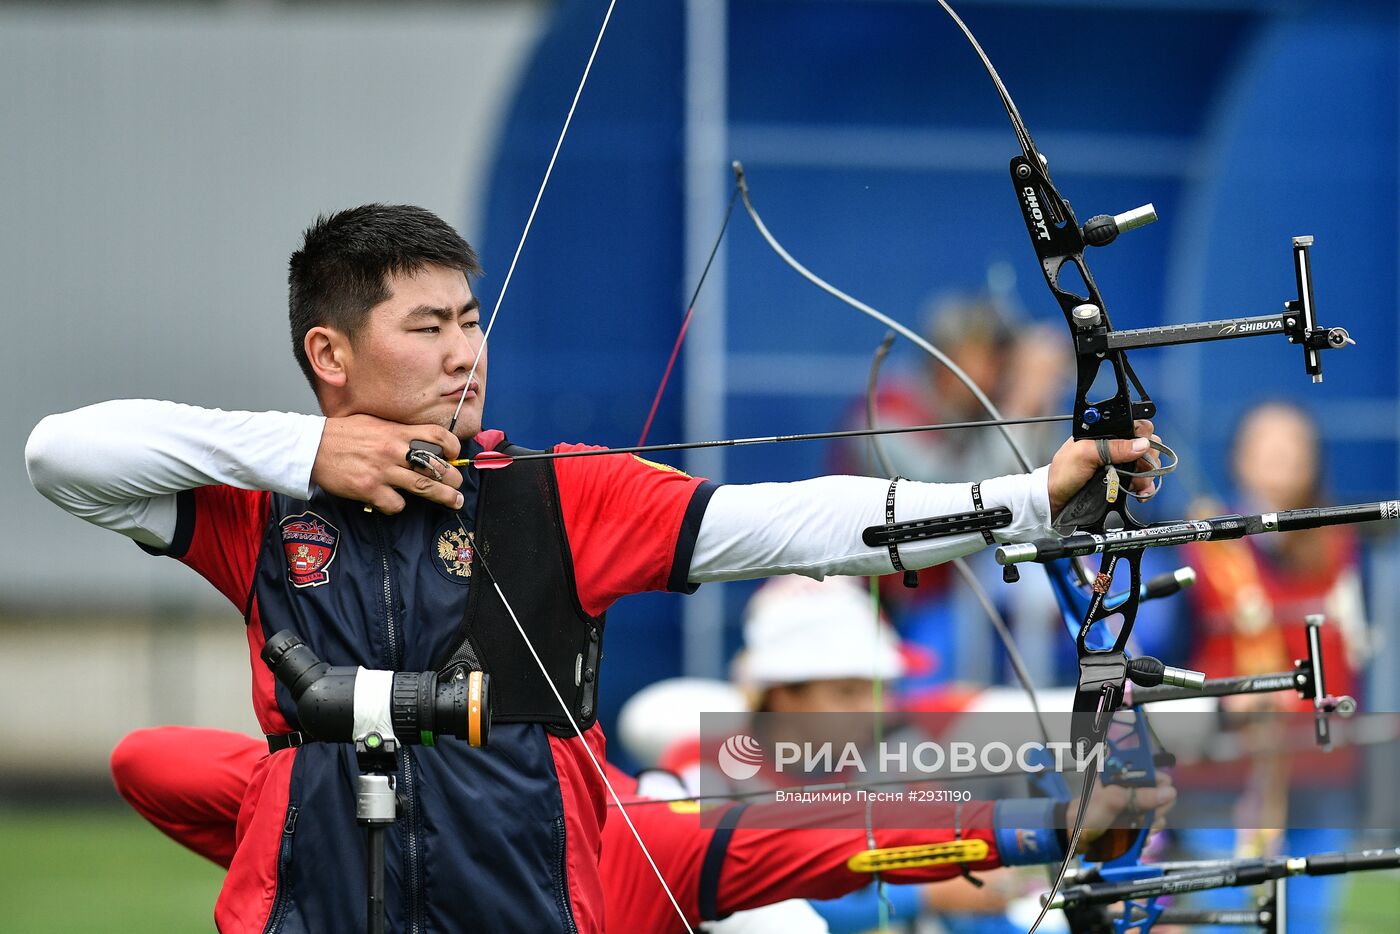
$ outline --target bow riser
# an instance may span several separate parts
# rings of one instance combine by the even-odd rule
[[[1010,174],[1024,221],[1046,281],[1059,305],[1072,334],[1083,327],[1092,307],[1098,313],[1093,321],[1111,329],[1104,301],[1083,256],[1087,242],[1071,206],[1058,194],[1037,154],[1035,159],[1023,154],[1010,161]],[[1075,438],[1132,438],[1134,419],[1152,419],[1156,408],[1143,390],[1122,352],[1091,354],[1078,353],[1073,432]],[[1104,363],[1113,368],[1114,395],[1098,401],[1088,400]],[[1061,281],[1066,263],[1071,265],[1083,284],[1085,295],[1065,286]],[[1136,389],[1141,401],[1134,401],[1130,385]]]

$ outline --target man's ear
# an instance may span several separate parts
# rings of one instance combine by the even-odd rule
[[[306,334],[303,346],[308,360],[319,381],[331,387],[340,388],[345,386],[347,379],[347,366],[353,355],[353,350],[347,336],[337,329],[324,326],[312,327]]]

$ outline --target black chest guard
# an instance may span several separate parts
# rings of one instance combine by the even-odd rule
[[[440,678],[453,678],[477,667],[492,676],[492,723],[542,723],[555,735],[574,736],[573,730],[495,587],[505,594],[558,691],[581,729],[586,730],[596,721],[596,701],[605,614],[588,616],[579,600],[552,461],[518,461],[503,469],[480,471],[475,533],[474,579],[459,634],[458,647],[439,669]],[[505,443],[499,449],[513,457],[532,451]]]

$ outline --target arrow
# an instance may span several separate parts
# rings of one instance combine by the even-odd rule
[[[1061,422],[1070,421],[1073,416],[1067,414],[1009,419],[985,420],[870,429],[856,429],[800,434],[781,435],[635,446],[616,448],[596,448],[580,450],[541,452],[512,456],[496,451],[485,451],[472,458],[461,458],[448,461],[453,467],[475,466],[479,469],[500,469],[517,461],[557,459],[615,454],[633,454],[817,440],[929,431],[952,430]]]

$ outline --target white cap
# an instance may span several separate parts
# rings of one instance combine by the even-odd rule
[[[831,577],[821,582],[799,576],[786,576],[767,581],[750,600],[745,610],[744,631],[745,652],[736,662],[736,678],[752,690],[761,691],[773,685],[848,678],[893,679],[905,673],[897,635],[881,615],[877,637],[874,625],[875,610],[870,593],[852,578]]]
[[[663,754],[679,742],[699,735],[701,731],[700,714],[707,712],[723,713],[748,711],[749,707],[742,692],[729,682],[713,679],[681,677],[662,680],[643,688],[626,701],[619,714],[618,734],[626,751],[646,767],[655,766]]]

